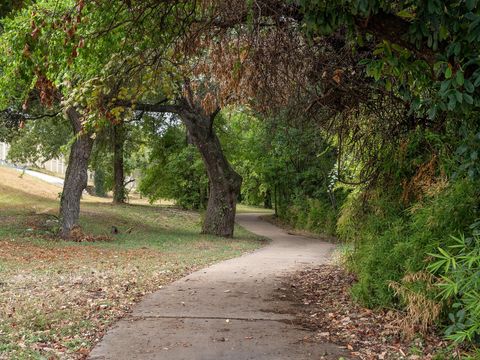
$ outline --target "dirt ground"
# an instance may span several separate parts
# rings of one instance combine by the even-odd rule
[[[455,354],[448,354],[447,343],[435,334],[435,329],[431,329],[430,333],[421,335],[417,334],[407,334],[403,329],[405,314],[394,310],[384,311],[374,311],[364,308],[353,301],[349,291],[352,284],[356,281],[354,276],[345,272],[340,266],[332,265],[322,265],[300,271],[286,278],[282,285],[277,292],[275,298],[285,299],[287,302],[296,304],[296,318],[299,324],[312,331],[308,340],[319,343],[330,342],[347,348],[351,353],[351,358],[368,360],[379,359],[447,359]]]

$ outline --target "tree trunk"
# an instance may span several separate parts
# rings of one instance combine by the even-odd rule
[[[124,127],[123,123],[119,123],[118,125],[114,125],[113,130],[114,162],[114,186],[113,203],[117,204],[121,204],[125,203],[126,194],[125,191],[124,161]]]
[[[268,188],[265,194],[264,201],[264,208],[268,209],[272,209],[272,199],[271,190],[269,189]]]
[[[203,109],[193,109],[185,105],[179,114],[188,131],[190,139],[198,149],[201,155],[206,168],[209,180],[209,195],[205,217],[202,229],[202,233],[226,237],[233,237],[237,197],[239,196],[242,179],[240,175],[233,170],[224,154],[219,140],[213,129],[213,124],[214,118],[217,112],[209,116],[204,113]]]
[[[275,185],[274,188],[274,203],[275,217],[278,217],[278,198],[277,189],[277,185]]]
[[[69,238],[72,229],[78,224],[80,209],[80,201],[83,190],[87,187],[88,176],[87,172],[89,159],[93,145],[93,140],[88,133],[82,133],[81,115],[73,108],[67,109],[67,115],[72,125],[76,139],[71,148],[68,164],[65,177],[60,206],[60,214],[62,227],[60,235],[64,238]]]

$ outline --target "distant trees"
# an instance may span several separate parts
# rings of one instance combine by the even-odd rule
[[[139,190],[152,201],[163,199],[173,200],[176,204],[188,209],[206,209],[208,194],[208,179],[203,162],[196,148],[190,143],[185,129],[181,123],[177,121],[165,123],[151,120],[147,122],[148,134],[147,146],[149,150],[147,162],[141,167],[141,180]]]
[[[11,145],[8,156],[11,161],[17,163],[40,163],[66,154],[68,142],[72,135],[72,131],[69,122],[60,115],[50,118],[44,118],[25,122],[22,126],[14,129],[5,128],[7,120],[4,118],[0,123],[8,133],[0,137],[3,141],[7,141]]]

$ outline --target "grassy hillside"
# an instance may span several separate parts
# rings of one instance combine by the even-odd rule
[[[81,224],[86,234],[85,240],[103,240],[92,242],[63,242],[52,235],[58,225],[54,216],[57,212],[59,187],[47,184],[11,169],[0,167],[0,359],[56,359],[82,359],[112,321],[122,316],[145,294],[156,290],[187,273],[209,264],[254,250],[262,245],[262,240],[240,228],[236,228],[236,239],[226,239],[200,235],[200,218],[197,213],[179,210],[171,206],[154,206],[143,204],[113,206],[106,200],[86,195],[82,203]],[[110,235],[112,225],[119,229],[119,235]]]

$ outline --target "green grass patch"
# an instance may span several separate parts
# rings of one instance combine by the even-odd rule
[[[261,207],[254,206],[242,204],[237,204],[236,211],[238,213],[254,213],[273,214],[275,210]]]

